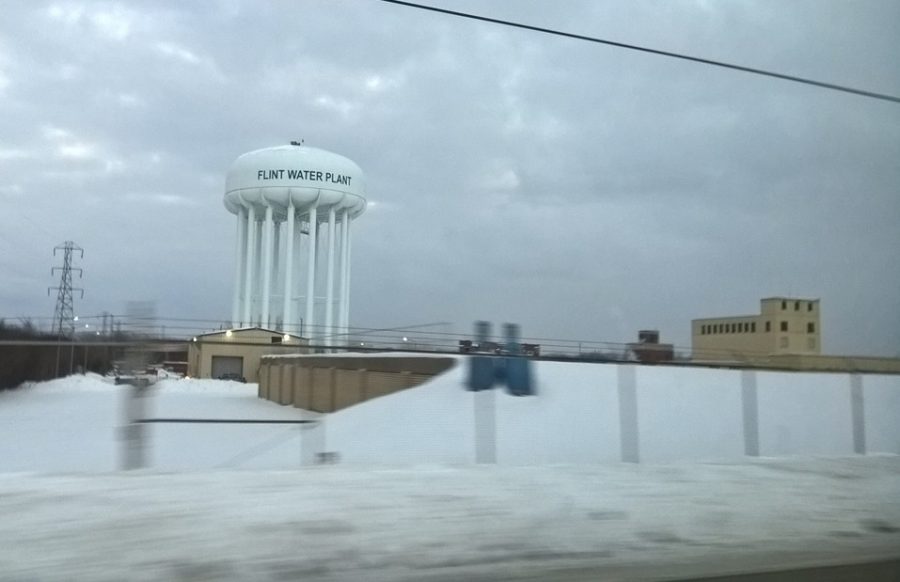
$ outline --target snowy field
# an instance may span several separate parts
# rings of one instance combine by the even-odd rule
[[[0,580],[596,580],[673,579],[783,567],[900,558],[900,457],[892,455],[766,458],[736,462],[625,464],[614,462],[579,462],[580,452],[563,464],[545,462],[553,450],[584,438],[616,437],[606,423],[592,422],[594,413],[609,414],[603,405],[562,418],[561,398],[546,404],[545,426],[536,426],[523,410],[536,406],[537,399],[514,399],[496,391],[474,395],[461,390],[459,368],[443,380],[339,412],[315,429],[286,425],[150,425],[149,469],[118,473],[125,388],[95,376],[75,376],[0,394]],[[317,416],[256,398],[256,386],[209,380],[169,380],[158,383],[148,401],[148,417],[297,419]],[[474,399],[493,399],[498,433],[512,431],[521,442],[498,441],[497,455],[524,461],[526,466],[472,465]],[[341,464],[311,466],[312,453],[324,450],[340,452]],[[539,443],[553,425],[559,428],[557,442]],[[421,462],[431,452],[438,460]]]

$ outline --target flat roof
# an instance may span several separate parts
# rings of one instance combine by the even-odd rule
[[[240,333],[250,331],[260,331],[277,335],[284,335],[285,332],[264,328],[256,326],[257,327],[230,328],[232,329],[219,330],[195,335],[199,337],[224,334],[228,332],[235,333]],[[299,338],[302,336],[288,333],[293,337]]]

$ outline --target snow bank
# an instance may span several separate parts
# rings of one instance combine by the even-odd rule
[[[319,425],[159,424],[147,427],[150,466],[161,469],[208,469],[212,468],[293,469],[312,462],[318,452],[336,452],[341,463],[374,465],[459,464],[488,461],[511,465],[617,462],[622,459],[622,437],[628,433],[621,402],[629,381],[634,394],[633,435],[643,462],[745,460],[742,408],[747,391],[741,371],[657,366],[625,366],[583,363],[538,362],[534,368],[536,396],[514,397],[501,388],[473,394],[465,388],[467,366],[460,365],[422,385],[324,416],[257,399],[257,385],[213,380],[161,380],[148,391],[146,417],[207,419],[320,420]],[[0,394],[0,471],[109,471],[119,467],[119,429],[124,423],[124,399],[130,390],[91,375],[75,376]],[[850,375],[756,372],[760,453],[765,456],[808,455],[845,455],[854,452]],[[863,376],[863,409],[856,415],[864,420],[867,451],[900,453],[900,376]]]
[[[114,378],[109,378],[95,373],[88,373],[84,375],[77,374],[42,382],[29,382],[16,389],[21,391],[38,390],[42,392],[74,392],[78,391],[87,392],[108,392],[117,388],[114,384]]]
[[[642,462],[732,460],[745,459],[745,414],[757,431],[759,453],[764,456],[811,455],[849,455],[855,451],[854,434],[857,427],[865,434],[867,452],[900,453],[900,376],[868,375],[858,379],[862,387],[861,409],[854,413],[853,378],[848,374],[764,372],[669,366],[636,366],[538,361],[533,366],[536,396],[512,397],[501,387],[477,394],[466,390],[467,365],[460,365],[420,386],[338,411],[326,418],[325,445],[347,462],[377,463],[384,462],[475,462],[478,453],[505,464],[589,463],[623,460],[622,436],[630,434]],[[630,390],[633,395],[633,418],[621,407]]]
[[[223,396],[227,395],[252,396],[256,397],[258,393],[258,385],[254,383],[245,383],[234,381],[186,378],[179,379],[163,379],[154,384],[154,388],[161,393],[172,394],[206,394]]]
[[[455,367],[431,383],[332,414],[319,425],[148,425],[150,470],[117,474],[125,388],[92,376],[78,376],[0,394],[0,561],[3,579],[69,580],[276,579],[452,580],[470,578],[590,579],[694,577],[755,568],[898,557],[900,545],[900,457],[744,459],[739,463],[620,464],[612,462],[618,448],[618,379],[616,367],[547,363],[536,367],[538,397],[515,398],[497,390],[474,394],[464,390],[465,367]],[[638,373],[641,438],[661,457],[668,453],[658,431],[699,426],[713,418],[726,427],[734,418],[716,419],[736,402],[730,378],[715,371],[699,376],[676,376],[672,388],[658,375]],[[214,380],[166,380],[148,392],[146,415],[156,417],[295,419],[322,417],[256,398],[255,386]],[[472,465],[484,426],[483,410],[493,410],[497,461],[524,466]],[[869,383],[874,401],[890,404],[897,395],[893,381]],[[678,435],[679,444],[716,452],[719,443],[703,445],[700,429]],[[319,451],[339,451],[342,465],[305,467]],[[690,392],[683,405],[665,406],[663,397]],[[708,410],[697,409],[692,399],[711,402]],[[547,464],[560,457],[576,464]],[[798,383],[794,396],[811,390]]]

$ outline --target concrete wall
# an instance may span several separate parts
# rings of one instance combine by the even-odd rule
[[[900,375],[790,372],[609,364],[566,363],[539,361],[534,363],[535,396],[511,397],[502,387],[474,393],[467,390],[468,358],[460,357],[458,366],[415,389],[360,404],[327,417],[328,451],[339,452],[342,462],[359,463],[487,463],[516,464],[701,461],[737,461],[756,456],[816,455],[839,456],[867,453],[900,453]]]
[[[860,453],[900,453],[900,376],[864,374],[754,371],[635,366],[636,417],[630,430],[628,418],[621,418],[623,434],[636,429],[636,459],[623,456],[623,460],[660,461],[681,460],[737,459],[747,456],[825,455],[838,456]]]
[[[260,361],[258,397],[279,403],[318,412],[333,412],[367,400],[383,396],[421,384],[453,366],[455,362],[454,358],[394,356],[387,357],[343,356],[282,356],[273,355],[263,357]]]
[[[786,354],[755,355],[750,353],[730,352],[730,358],[725,358],[723,352],[718,360],[704,358],[704,354],[696,354],[692,362],[697,366],[731,366],[751,369],[784,371],[831,372],[883,374],[900,374],[900,358],[857,356],[840,356],[818,355]]]
[[[779,355],[767,357],[764,362],[774,367],[803,371],[863,372],[872,373],[900,373],[900,358],[853,356],[805,355]]]

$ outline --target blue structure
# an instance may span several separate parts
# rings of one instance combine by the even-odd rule
[[[518,324],[504,324],[505,343],[500,356],[476,355],[469,358],[469,376],[467,384],[469,391],[479,391],[491,389],[496,384],[506,384],[509,395],[525,396],[534,394],[530,360],[523,356]],[[490,339],[491,323],[479,320],[475,325],[476,329],[476,340],[479,346],[489,345]]]

